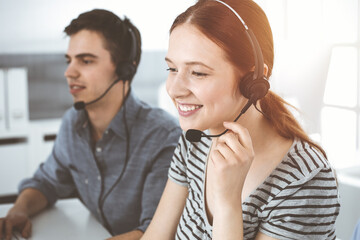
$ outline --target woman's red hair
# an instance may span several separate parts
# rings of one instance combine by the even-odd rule
[[[170,34],[173,29],[182,24],[188,23],[194,26],[215,43],[224,50],[228,59],[240,72],[245,73],[251,71],[255,64],[252,47],[244,32],[244,27],[236,16],[224,5],[213,0],[199,0],[196,4],[190,7],[176,18],[170,30]],[[261,8],[253,0],[223,0],[237,12],[253,32],[259,42],[265,63],[268,67],[268,72],[267,77],[271,77],[274,61],[274,49],[272,33],[267,17]],[[308,143],[320,151],[326,158],[326,153],[319,145],[312,141],[295,118],[288,108],[289,104],[283,99],[270,90],[265,97],[259,100],[262,111],[276,131],[282,136],[289,139],[293,139],[297,138]]]

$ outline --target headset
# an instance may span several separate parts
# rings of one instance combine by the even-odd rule
[[[138,56],[138,48],[139,44],[135,35],[134,31],[134,27],[130,21],[126,16],[123,22],[123,26],[127,28],[126,30],[129,34],[131,39],[130,53],[127,60],[125,61],[120,61],[117,65],[116,71],[118,78],[123,80],[125,81],[129,81],[131,82],[136,72],[138,64],[137,61],[136,57]]]
[[[247,72],[242,78],[240,82],[240,91],[244,97],[248,99],[248,101],[234,121],[235,122],[239,119],[241,115],[245,113],[252,104],[255,105],[258,100],[264,97],[267,93],[270,87],[269,81],[264,74],[264,62],[262,52],[259,44],[254,34],[237,12],[230,6],[226,3],[220,0],[213,0],[223,5],[233,12],[240,21],[244,29],[245,34],[249,41],[251,45],[253,52],[255,62],[255,66],[254,71]],[[208,135],[199,130],[193,129],[189,129],[186,133],[186,139],[191,142],[199,142],[201,139],[201,137],[219,137],[224,134],[229,130],[227,129],[222,133],[215,135]]]
[[[116,186],[120,181],[125,171],[128,162],[130,146],[130,137],[129,130],[126,118],[126,100],[127,96],[125,94],[125,82],[127,81],[131,82],[136,72],[138,64],[136,60],[138,55],[138,51],[140,44],[137,40],[134,31],[134,27],[131,23],[128,18],[125,17],[124,22],[118,21],[119,24],[123,24],[130,36],[131,42],[130,53],[128,59],[125,61],[119,61],[116,67],[116,72],[118,77],[102,95],[98,100],[106,94],[114,84],[122,80],[124,84],[122,93],[123,95],[123,119],[125,127],[126,137],[126,149],[124,165],[118,177],[114,183],[106,193],[104,191],[104,183],[102,180],[101,187],[101,191],[98,200],[98,204],[101,216],[103,220],[106,229],[113,235],[112,229],[103,211],[104,202]]]

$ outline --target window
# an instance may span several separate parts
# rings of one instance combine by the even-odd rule
[[[270,79],[271,89],[287,100],[295,99],[302,114],[298,119],[308,133],[323,146],[328,155],[329,160],[335,168],[347,167],[355,164],[360,165],[360,78],[359,74],[360,60],[360,34],[358,29],[359,23],[359,0],[281,0],[275,2],[270,0],[259,1],[257,3],[263,8],[269,19],[274,34],[275,52],[275,62],[273,75]]]
[[[326,150],[330,161],[335,168],[341,168],[350,166],[356,164],[360,164],[359,156],[360,144],[359,146],[360,134],[359,126],[360,122],[359,87],[359,50],[360,48],[358,27],[358,1],[354,0],[330,0],[324,2],[324,16],[326,20],[326,31],[328,39],[333,42],[323,101],[323,107],[321,111],[321,134],[322,144]]]

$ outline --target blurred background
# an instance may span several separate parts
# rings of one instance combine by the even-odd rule
[[[39,163],[44,161],[51,150],[63,113],[73,104],[63,75],[66,67],[65,53],[67,48],[68,39],[63,32],[64,27],[82,12],[98,8],[107,9],[122,17],[126,15],[140,30],[142,37],[142,47],[143,53],[138,72],[133,82],[133,89],[139,97],[152,105],[164,108],[176,116],[163,85],[167,77],[166,66],[164,59],[168,43],[168,31],[176,16],[196,1],[194,0],[169,1],[163,0],[145,1],[119,0],[51,0],[0,0],[0,192],[1,199],[15,195],[18,182],[23,178],[32,175]],[[313,139],[321,144],[327,152],[329,160],[337,172],[342,207],[337,223],[337,234],[340,239],[349,239],[360,214],[360,207],[357,202],[360,198],[360,80],[359,67],[360,63],[359,0],[256,0],[268,16],[273,32],[275,44],[275,62],[273,75],[270,79],[271,89],[287,100],[300,110],[296,115],[303,126]]]

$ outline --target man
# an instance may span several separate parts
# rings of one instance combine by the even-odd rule
[[[60,130],[57,136],[52,153],[44,164],[40,165],[33,178],[24,180],[19,187],[20,193],[14,205],[5,218],[0,220],[0,233],[10,237],[13,229],[19,229],[23,237],[28,237],[31,230],[30,217],[48,206],[53,205],[58,198],[72,196],[76,194],[97,219],[114,235],[120,234],[117,239],[139,239],[151,220],[165,185],[170,160],[181,132],[176,120],[163,110],[152,108],[136,98],[130,88],[130,84],[140,59],[141,51],[141,42],[139,30],[128,19],[122,20],[110,11],[96,9],[81,14],[66,27],[64,31],[70,38],[66,57],[68,64],[65,74],[75,105],[65,113]]]

